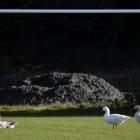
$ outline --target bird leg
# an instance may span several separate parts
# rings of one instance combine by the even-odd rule
[[[117,124],[113,124],[113,131],[116,127],[117,130],[118,126]]]
[[[117,124],[115,125],[116,127],[117,130],[117,126],[118,126]]]
[[[113,131],[114,129],[114,123],[113,125]]]

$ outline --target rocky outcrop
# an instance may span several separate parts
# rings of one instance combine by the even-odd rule
[[[1,89],[0,92],[0,103],[3,104],[40,104],[53,103],[58,101],[63,103],[66,102],[79,103],[84,102],[95,103],[99,101],[106,101],[110,100],[113,101],[118,98],[122,97],[122,95],[120,91],[101,78],[95,76],[90,74],[73,73],[69,73],[51,72],[53,73],[37,74],[33,75],[35,76],[28,77],[6,88]]]

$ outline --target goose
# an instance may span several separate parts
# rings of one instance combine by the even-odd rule
[[[133,108],[137,110],[137,111],[134,116],[135,120],[139,123],[140,123],[140,105],[137,105]]]
[[[0,121],[0,128],[14,128],[15,127],[16,123],[11,121]]]
[[[0,116],[0,128],[14,128],[18,123],[17,122],[9,121],[1,121],[1,114]]]
[[[119,114],[110,114],[110,110],[106,105],[104,108],[103,106],[103,111],[105,111],[104,118],[105,122],[109,123],[107,124],[112,124],[113,126],[113,130],[116,126],[116,130],[118,126],[119,125],[123,123],[131,117]]]

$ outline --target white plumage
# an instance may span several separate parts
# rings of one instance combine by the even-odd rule
[[[13,128],[18,124],[16,122],[10,121],[1,121],[1,114],[0,116],[0,128]]]
[[[8,121],[0,121],[0,128],[14,128],[15,127],[17,123],[16,122]]]
[[[110,111],[108,107],[106,105],[104,108],[103,106],[103,111],[105,111],[104,118],[105,122],[106,122],[113,125],[113,130],[116,125],[116,130],[118,125],[123,123],[130,118],[129,116],[118,114],[110,114]]]
[[[137,111],[134,116],[135,120],[139,123],[140,123],[140,106],[138,105],[137,105],[133,108],[137,110]]]

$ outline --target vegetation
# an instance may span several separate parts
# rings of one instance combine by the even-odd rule
[[[111,108],[111,112],[117,112],[119,111],[121,113],[125,112],[127,114],[132,116],[133,114],[133,106],[129,107],[127,105],[121,104],[120,105],[109,102],[108,103],[104,102],[96,103],[98,104],[83,103],[85,102],[78,104],[73,104],[68,102],[63,104],[59,102],[51,104],[43,105],[45,104],[35,105],[11,105],[13,106],[7,105],[0,105],[0,114],[3,116],[57,116],[88,116],[86,115],[93,116],[98,116],[102,115],[102,107],[107,105],[108,106]]]
[[[5,112],[5,111],[7,112],[18,111],[16,112],[21,111],[31,112],[38,111],[52,111],[63,110],[67,110],[71,109],[71,110],[73,109],[74,110],[78,109],[76,110],[86,110],[90,109],[95,110],[99,109],[106,105],[110,107],[112,107],[112,109],[116,109],[114,108],[118,107],[118,105],[114,106],[116,105],[114,104],[110,102],[111,103],[107,102],[109,103],[101,102],[99,104],[99,102],[96,104],[85,103],[83,102],[84,103],[74,104],[69,102],[65,103],[61,104],[63,103],[58,102],[56,103],[49,104],[43,105],[45,104],[35,105],[11,105],[13,106],[7,105],[0,105],[0,110],[1,112]],[[123,108],[124,107],[126,106],[119,106]]]
[[[140,22],[136,19],[140,19],[138,14],[127,15],[119,14],[106,14],[108,15],[100,14],[61,14],[34,14],[0,14],[0,36],[1,40],[0,45],[0,61],[1,65],[0,70],[0,90],[7,86],[7,84],[17,81],[31,75],[34,72],[58,71],[63,72],[92,73],[103,78],[122,91],[126,91],[134,93],[137,99],[140,98],[139,93],[140,57],[138,49],[140,45],[139,36],[140,29],[139,26]],[[86,7],[90,7],[99,6],[99,8],[104,7],[115,7],[119,4],[123,6],[127,2],[122,2],[117,0],[113,1],[109,0],[105,2],[98,0],[98,3],[85,1],[81,2],[78,0],[73,0],[69,2],[65,2],[57,0],[49,0],[42,2],[40,0],[36,1],[31,0],[22,2],[22,0],[12,2],[8,1],[2,1],[0,5],[2,9],[3,7],[13,8],[35,8],[39,7],[43,8],[60,7],[62,6],[67,7],[78,7],[86,5]],[[127,6],[131,6],[138,5],[140,2],[133,0],[133,4],[127,3]],[[2,90],[0,95],[5,94]],[[105,76],[109,74],[109,77]],[[5,100],[0,97],[3,101]],[[140,100],[138,99],[138,104]]]

